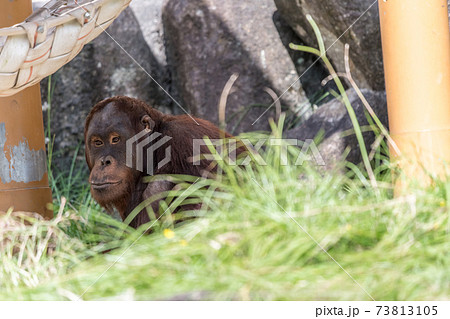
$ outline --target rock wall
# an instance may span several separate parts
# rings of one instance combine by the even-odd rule
[[[296,32],[309,46],[317,47],[317,41],[313,30],[306,18],[307,14],[311,15],[320,28],[329,56],[339,71],[344,71],[344,47],[346,43],[350,44],[350,54],[353,76],[361,87],[377,90],[384,90],[384,84],[381,41],[377,1],[369,0],[344,0],[340,1],[332,0],[311,1],[307,0],[275,0],[276,5],[281,14]]]
[[[310,138],[325,124],[327,133],[324,147],[330,150],[335,146],[329,157],[338,156],[347,145],[353,150],[357,149],[356,139],[340,139],[332,132],[341,132],[350,128],[343,108],[336,100],[320,99],[334,84],[321,87],[321,81],[329,75],[314,55],[289,50],[289,42],[317,47],[316,38],[306,18],[307,14],[312,15],[322,31],[330,58],[338,70],[344,70],[344,43],[350,43],[352,73],[382,119],[386,117],[383,68],[377,3],[372,0],[327,0],[319,1],[297,0],[134,0],[131,4],[104,34],[86,46],[80,55],[53,76],[54,92],[52,97],[51,128],[55,138],[54,152],[57,156],[56,163],[65,163],[73,158],[74,150],[82,143],[84,120],[92,105],[105,98],[115,95],[127,95],[144,100],[162,111],[177,114],[183,113],[181,106],[191,113],[218,123],[218,104],[225,85],[232,74],[237,73],[239,77],[228,97],[226,117],[228,130],[234,133],[268,129],[268,119],[274,115],[274,107],[263,113],[274,102],[265,89],[270,88],[280,97],[284,109],[291,112],[306,110],[299,122],[299,127],[286,133],[289,137]],[[47,105],[47,81],[42,82],[44,109]],[[358,113],[364,111],[354,94],[350,92]],[[352,152],[348,158],[358,162],[358,155]],[[318,110],[313,112],[313,104],[319,104]],[[371,142],[371,136],[367,135],[367,144]],[[46,2],[39,1],[36,7]],[[83,160],[83,151],[78,158]]]
[[[273,115],[273,108],[260,119],[266,108],[274,102],[264,90],[267,86],[279,95],[283,93],[282,102],[286,107],[295,107],[308,101],[299,81],[295,82],[298,77],[295,66],[282,42],[273,20],[276,9],[272,0],[249,0],[245,1],[235,0],[224,1],[216,0],[168,0],[163,11],[163,22],[173,79],[177,86],[182,104],[199,116],[217,123],[218,118],[217,113],[220,97],[225,85],[234,72],[239,75],[234,87],[234,92],[228,98],[227,110],[229,129],[236,127],[236,132],[260,129],[268,129],[268,117]],[[231,117],[240,113],[244,115],[243,120],[237,123],[240,116]],[[250,107],[253,105],[260,105],[263,107]],[[250,110],[245,114],[245,108]]]

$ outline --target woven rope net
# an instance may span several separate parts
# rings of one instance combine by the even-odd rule
[[[36,11],[23,22],[14,26],[0,29],[0,96],[9,96],[17,93],[27,87],[34,85],[53,73],[70,61],[82,50],[83,46],[101,34],[118,16],[129,4],[132,0],[52,0]]]

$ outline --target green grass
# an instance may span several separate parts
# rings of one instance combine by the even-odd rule
[[[450,244],[448,240],[450,180],[443,182],[437,181],[432,188],[412,187],[407,196],[394,198],[388,182],[389,168],[385,166],[378,175],[380,189],[376,191],[368,185],[363,173],[322,172],[308,166],[281,166],[277,160],[279,149],[273,146],[262,155],[268,166],[238,168],[221,164],[227,175],[214,180],[201,180],[191,187],[185,182],[173,197],[201,198],[205,204],[201,211],[188,213],[198,215],[195,220],[174,225],[172,218],[163,218],[152,226],[153,233],[140,237],[144,228],[133,230],[102,212],[89,195],[85,177],[75,166],[71,175],[54,173],[59,179],[52,183],[55,199],[56,218],[50,221],[36,220],[24,225],[17,216],[5,216],[0,219],[1,264],[0,269],[0,299],[39,300],[96,299],[151,299],[196,298],[214,300],[370,300],[362,287],[376,300],[422,300],[449,299]],[[296,158],[296,148],[289,148],[290,163]],[[336,263],[317,245],[315,240],[334,258]],[[355,279],[350,278],[336,262]],[[64,205],[63,195],[69,202]]]
[[[0,216],[0,300],[139,300],[190,299],[223,300],[372,300],[448,300],[450,295],[450,244],[449,240],[450,178],[433,180],[432,186],[426,187],[411,183],[405,196],[393,197],[392,178],[399,173],[389,162],[387,142],[383,141],[369,154],[362,142],[360,146],[365,165],[341,163],[334,172],[307,165],[280,165],[280,147],[268,147],[262,155],[267,166],[232,167],[220,162],[222,173],[214,180],[204,180],[183,176],[172,176],[180,182],[178,190],[169,192],[167,202],[161,209],[169,211],[184,201],[204,203],[202,210],[173,216],[169,214],[136,230],[105,214],[90,196],[85,165],[74,160],[68,170],[60,171],[51,165],[53,150],[49,146],[49,177],[54,196],[55,219],[47,221],[35,216],[8,213]],[[367,129],[356,123],[354,133],[361,137],[362,129],[371,131],[386,138],[385,130],[373,116]],[[290,124],[289,115],[282,116],[277,127],[272,123],[272,137],[280,138],[284,123]],[[293,48],[314,52],[326,61],[319,30],[315,28],[320,50],[297,46]],[[288,147],[288,162],[292,164],[297,159],[299,148]],[[176,223],[174,219],[193,216],[198,218]],[[354,119],[351,107],[341,91],[350,116]],[[244,135],[254,140],[261,136],[253,133]],[[53,87],[49,80],[49,107]],[[153,231],[149,235],[142,235],[149,228]],[[48,139],[52,139],[48,124]]]

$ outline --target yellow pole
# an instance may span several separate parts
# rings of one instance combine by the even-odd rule
[[[425,174],[430,173],[441,178],[450,172],[450,37],[447,4],[447,0],[379,0],[379,5],[384,61],[390,130],[392,137],[401,151],[401,157],[391,150],[393,159],[401,159],[399,163],[406,176],[428,181]]]
[[[15,211],[36,212],[48,218],[52,217],[52,212],[47,209],[47,204],[52,202],[51,190],[48,186],[48,177],[46,168],[45,142],[40,91],[40,85],[37,84],[13,96],[0,98],[0,211],[6,211],[13,206]],[[0,5],[0,27],[7,27],[23,21],[26,17],[32,13],[32,0],[17,0],[11,1],[1,0]]]

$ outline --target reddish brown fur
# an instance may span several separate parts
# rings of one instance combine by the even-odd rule
[[[166,115],[152,108],[142,101],[127,97],[119,96],[104,100],[95,105],[87,117],[85,127],[85,140],[86,160],[91,172],[89,179],[93,197],[98,203],[109,211],[116,208],[124,220],[138,204],[153,195],[172,189],[174,185],[167,181],[155,182],[147,184],[142,181],[146,174],[126,166],[126,141],[146,128],[150,130],[172,138],[165,146],[171,146],[171,161],[160,169],[155,169],[155,174],[179,174],[201,176],[211,162],[203,160],[197,167],[192,164],[193,139],[201,139],[206,136],[213,140],[232,136],[220,130],[210,122],[195,117],[195,122],[189,115]],[[129,225],[137,227],[149,221],[148,213],[143,209]],[[165,157],[165,148],[159,148],[154,154],[157,163]],[[151,205],[157,216],[160,203],[156,202]],[[206,147],[202,147],[201,153],[209,152]]]

